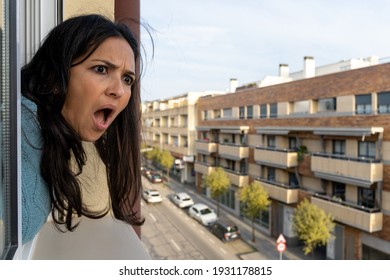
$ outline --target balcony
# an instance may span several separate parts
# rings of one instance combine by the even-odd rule
[[[249,148],[248,146],[234,143],[220,143],[219,146],[219,152],[218,150],[220,157],[221,157],[233,160],[239,160],[244,158],[248,158],[249,154]]]
[[[215,165],[210,164],[208,163],[200,162],[196,162],[194,168],[195,168],[195,172],[200,173],[206,175],[210,174],[215,168]]]
[[[330,180],[335,179],[344,183],[366,187],[370,187],[373,183],[383,181],[383,163],[373,159],[355,158],[350,158],[338,155],[317,153],[312,155],[311,164],[311,168],[317,177],[319,177]]]
[[[243,173],[224,168],[224,170],[229,178],[230,179],[230,183],[239,187],[241,187],[245,186],[249,184],[249,176],[247,173]]]
[[[218,143],[206,141],[204,140],[197,140],[195,143],[195,148],[198,153],[207,154],[216,153],[218,150]]]
[[[261,164],[273,166],[280,168],[285,168],[294,167],[298,165],[298,154],[296,150],[282,149],[269,148],[263,147],[256,147],[254,153],[254,157],[255,161]]]
[[[259,177],[255,179],[260,182],[260,183],[265,189],[268,193],[270,198],[280,201],[287,204],[291,204],[298,203],[298,196],[299,188],[296,186],[291,186],[286,184],[275,182],[268,181]]]
[[[372,209],[357,205],[344,202],[340,203],[341,202],[334,201],[330,198],[325,196],[317,195],[311,198],[311,202],[315,205],[322,209],[327,213],[331,214],[337,222],[343,223],[348,225],[365,231],[371,233],[381,231],[383,226],[383,214],[377,209]]]

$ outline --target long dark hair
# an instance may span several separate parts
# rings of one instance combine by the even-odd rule
[[[81,140],[77,134],[61,115],[61,111],[65,100],[69,79],[70,68],[76,59],[86,60],[107,38],[116,37],[125,39],[131,47],[134,53],[136,63],[139,63],[139,50],[138,43],[128,27],[121,23],[114,23],[110,20],[100,15],[84,15],[69,19],[58,25],[50,32],[37,52],[29,63],[22,68],[21,77],[23,95],[37,104],[37,117],[41,128],[43,143],[41,165],[40,163],[41,174],[49,186],[52,204],[52,216],[57,225],[65,224],[67,230],[73,230],[77,225],[72,218],[75,214],[79,217],[83,215],[92,218],[100,218],[107,214],[107,209],[97,212],[90,211],[82,202],[80,186],[77,177],[81,172],[86,160],[86,155],[83,149]],[[140,133],[141,127],[140,94],[137,80],[132,87],[132,94],[129,102],[125,109],[120,113],[102,137],[96,141],[95,145],[102,160],[106,166],[108,183],[112,209],[115,217],[133,225],[141,225],[143,220],[134,209],[134,205],[139,198],[142,187],[140,173]],[[70,161],[72,152],[79,172],[74,173],[70,166]]]

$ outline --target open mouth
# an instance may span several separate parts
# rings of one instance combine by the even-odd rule
[[[94,113],[94,117],[97,122],[101,124],[106,124],[110,117],[113,112],[113,110],[109,108],[104,108],[99,110]]]

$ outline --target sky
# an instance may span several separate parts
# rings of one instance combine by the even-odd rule
[[[386,0],[224,0],[141,0],[141,20],[144,26],[141,30],[143,69],[141,85],[142,102],[174,97],[192,91],[228,91],[231,78],[238,79],[238,86],[261,80],[268,75],[275,76],[279,75],[279,64],[288,64],[290,73],[303,70],[303,57],[314,56],[316,67],[354,58],[379,57],[379,62],[390,62],[390,1]]]

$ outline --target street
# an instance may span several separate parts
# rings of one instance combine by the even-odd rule
[[[212,234],[208,229],[187,215],[187,209],[180,209],[170,201],[169,197],[173,192],[184,191],[188,193],[193,199],[195,203],[201,202],[207,204],[201,196],[188,189],[183,189],[176,185],[165,186],[162,184],[153,184],[142,177],[144,188],[153,188],[159,190],[163,198],[163,202],[156,204],[149,204],[142,200],[141,204],[142,214],[146,219],[145,223],[142,227],[142,240],[147,250],[153,259],[189,259],[196,260],[203,259],[210,260],[214,259],[223,260],[234,260],[241,259],[240,254],[246,254],[256,251],[250,246],[241,240],[225,243]]]

